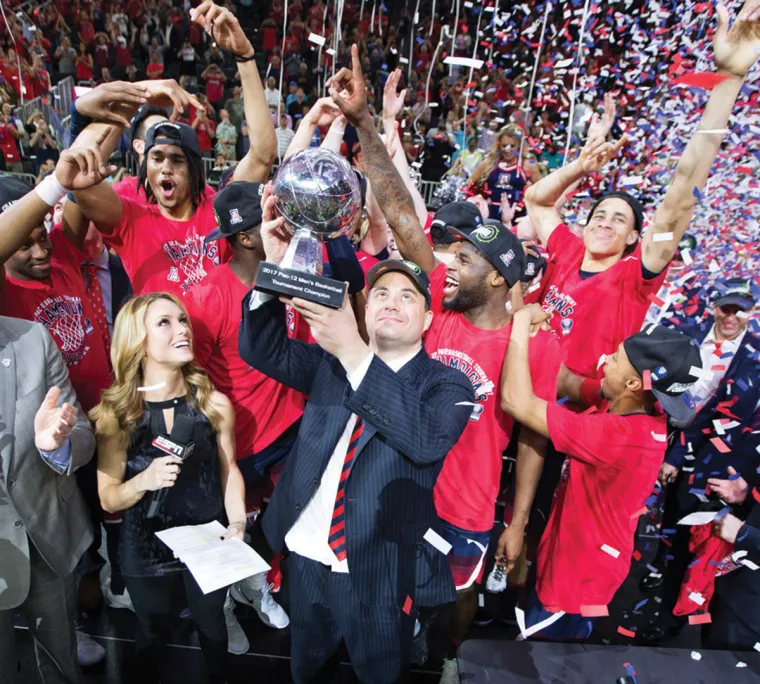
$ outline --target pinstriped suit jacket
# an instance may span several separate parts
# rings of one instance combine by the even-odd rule
[[[254,368],[309,397],[296,443],[275,489],[262,525],[272,549],[283,550],[285,537],[318,488],[323,473],[352,412],[362,417],[366,424],[346,487],[345,527],[349,573],[358,596],[366,605],[402,605],[408,595],[414,603],[418,587],[432,605],[455,600],[455,590],[446,557],[422,539],[428,528],[437,528],[438,521],[433,500],[433,488],[445,457],[465,428],[474,398],[471,385],[462,374],[430,359],[423,349],[396,374],[376,356],[357,391],[352,390],[340,362],[317,346],[287,338],[285,306],[275,299],[249,312],[249,294],[244,300],[239,342],[239,355]]]
[[[0,611],[14,608],[23,603],[29,591],[30,569],[28,538],[32,541],[50,567],[61,577],[70,574],[93,538],[87,508],[77,486],[74,471],[91,460],[95,449],[95,439],[87,417],[79,406],[69,380],[67,368],[55,343],[41,324],[0,316]],[[67,474],[58,474],[45,463],[34,444],[34,418],[48,390],[57,385],[62,392],[57,405],[67,402],[78,407],[78,420],[71,433],[71,462]]]

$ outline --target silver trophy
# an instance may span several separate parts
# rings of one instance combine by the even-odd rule
[[[361,209],[361,188],[357,175],[345,159],[332,151],[321,148],[309,148],[296,153],[280,167],[273,181],[273,195],[276,201],[276,210],[285,220],[285,225],[294,234],[280,265],[262,262],[257,273],[255,289],[279,296],[298,297],[336,308],[342,304],[347,284],[323,277],[323,241],[336,238],[349,232],[356,222]]]

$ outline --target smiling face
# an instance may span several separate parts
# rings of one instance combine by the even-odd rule
[[[423,332],[429,328],[433,314],[426,308],[425,299],[407,275],[397,271],[391,271],[381,276],[372,287],[368,296],[366,308],[366,324],[370,342],[379,348],[389,348],[400,349],[406,347],[411,348],[420,343]]]
[[[44,280],[51,276],[51,260],[53,248],[47,230],[42,226],[37,226],[24,243],[5,263],[5,267],[9,276],[19,281]]]
[[[167,209],[179,208],[184,203],[190,200],[190,184],[189,167],[186,155],[183,149],[174,145],[160,144],[151,148],[147,156],[147,178],[154,196],[158,204]]]
[[[583,235],[585,247],[592,255],[602,257],[622,254],[627,247],[634,244],[638,238],[638,232],[634,229],[635,221],[632,207],[624,200],[617,197],[611,197],[600,202],[584,229]]]
[[[745,315],[739,316],[738,314],[742,311],[737,305],[731,304],[727,304],[720,306],[714,305],[713,309],[716,331],[716,337],[718,341],[730,341],[735,339],[746,329],[750,317],[754,311],[754,307]]]
[[[492,264],[482,255],[478,249],[468,242],[460,242],[456,252],[456,258],[447,265],[446,279],[443,291],[443,307],[448,310],[465,312],[488,303],[492,288],[505,286],[505,281]]]
[[[520,140],[510,135],[501,135],[499,139],[499,147],[502,158],[509,162],[514,161],[517,157],[520,146]]]
[[[179,368],[194,360],[192,332],[187,314],[184,310],[168,299],[158,299],[149,305],[145,314],[145,326],[146,330],[145,351],[147,359],[151,362],[160,365]]]

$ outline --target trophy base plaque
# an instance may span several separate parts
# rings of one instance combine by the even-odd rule
[[[347,289],[347,283],[322,276],[290,268],[285,268],[272,263],[260,262],[258,269],[254,289],[276,296],[284,296],[290,298],[296,297],[336,309],[342,305]]]

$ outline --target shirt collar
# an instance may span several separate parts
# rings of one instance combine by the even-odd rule
[[[419,348],[411,354],[405,357],[398,358],[391,362],[386,362],[389,367],[396,373],[419,353],[420,349]]]
[[[746,327],[739,336],[732,340],[723,342],[721,344],[724,349],[735,350],[739,348],[747,332],[747,327]],[[715,332],[715,327],[714,323],[704,340],[705,342],[717,344]]]
[[[89,261],[83,262],[86,264],[90,264],[95,266],[100,269],[107,270],[109,262],[109,254],[107,249],[104,245],[101,253],[96,259]]]

